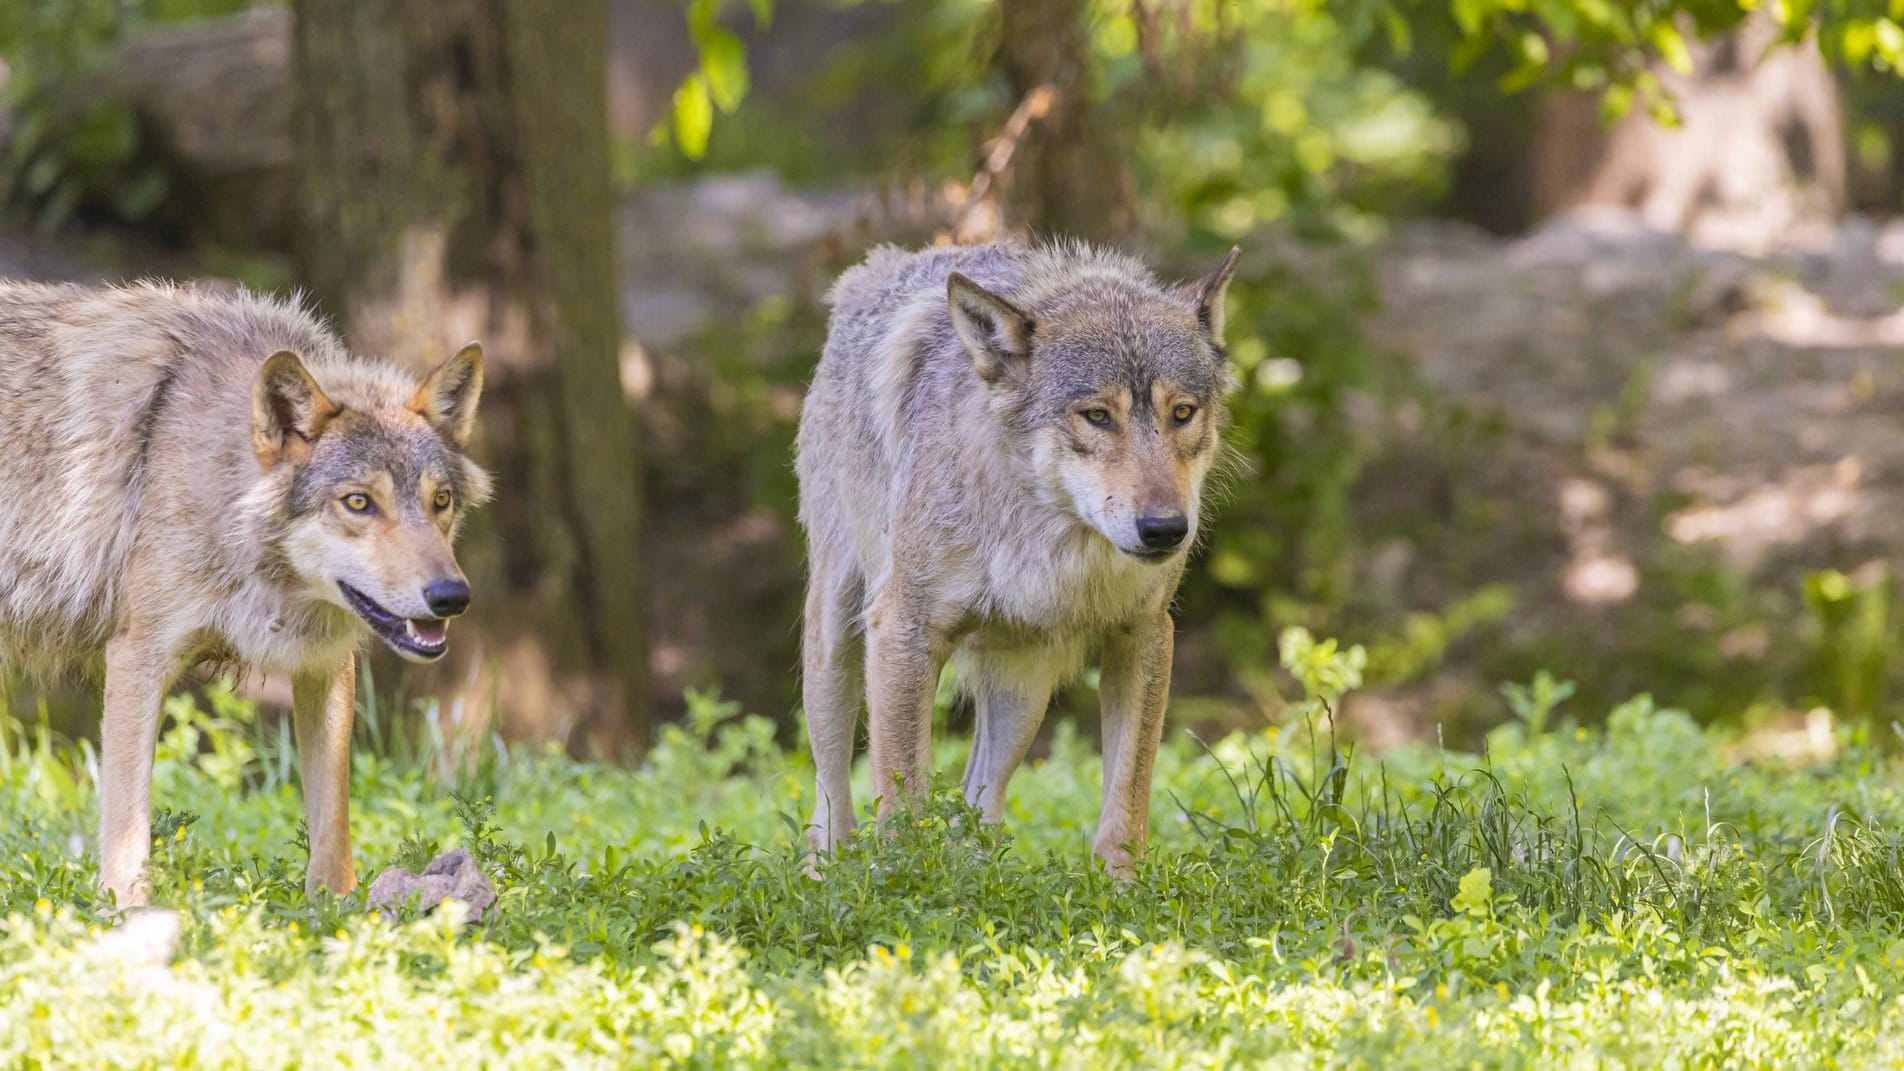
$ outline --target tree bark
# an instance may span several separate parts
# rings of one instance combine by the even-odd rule
[[[1019,150],[1008,199],[1013,222],[1039,232],[1103,240],[1116,239],[1132,224],[1134,194],[1124,162],[1107,129],[1095,122],[1090,92],[1090,53],[1086,22],[1087,0],[1003,0],[1000,6],[1001,32],[999,63],[1019,101],[1041,86],[1050,86],[1058,96],[1049,112],[1032,126]]]
[[[485,342],[491,374],[479,451],[497,472],[500,494],[463,545],[477,593],[475,626],[507,647],[535,649],[527,664],[548,669],[547,687],[500,680],[500,696],[565,696],[595,720],[610,713],[620,729],[605,736],[613,744],[643,749],[649,741],[644,603],[636,556],[641,522],[636,415],[621,385],[615,237],[606,109],[606,18],[603,0],[294,0],[293,112],[303,277],[355,347],[423,369],[472,337]],[[511,678],[526,664],[511,655]]]

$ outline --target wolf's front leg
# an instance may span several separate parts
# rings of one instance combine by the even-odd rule
[[[126,630],[107,643],[99,791],[101,812],[100,882],[122,908],[147,904],[150,885],[145,872],[151,849],[151,781],[163,696],[176,664],[170,653],[135,630]]]
[[[1002,822],[1007,785],[1034,740],[1048,707],[1051,689],[1047,682],[1012,682],[986,681],[976,688],[975,735],[964,778],[965,800],[980,811],[985,823]]]
[[[866,670],[869,716],[869,756],[873,785],[882,817],[894,808],[900,795],[922,797],[929,787],[931,767],[930,744],[932,702],[943,654],[936,642],[927,615],[886,593],[877,599],[868,616],[866,639]]]
[[[310,849],[306,888],[313,896],[320,887],[340,896],[350,893],[356,883],[349,832],[348,807],[350,761],[349,749],[354,713],[355,654],[351,654],[336,669],[299,672],[293,675],[294,722]]]
[[[1103,749],[1103,802],[1099,826],[1094,841],[1094,852],[1115,876],[1129,879],[1147,841],[1152,774],[1168,699],[1174,642],[1173,625],[1167,611],[1160,611],[1107,639],[1101,667],[1100,682]]]

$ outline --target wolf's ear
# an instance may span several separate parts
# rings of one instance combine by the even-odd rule
[[[960,273],[953,272],[947,282],[949,311],[953,327],[972,359],[979,375],[987,383],[995,383],[1008,372],[1023,369],[1029,362],[1034,322],[1027,314],[1005,299],[984,289]]]
[[[1181,288],[1179,292],[1189,301],[1198,318],[1200,324],[1212,340],[1220,345],[1223,339],[1225,321],[1224,312],[1225,295],[1240,255],[1240,247],[1233,247],[1223,262],[1214,272]]]
[[[439,428],[459,447],[466,446],[473,431],[476,411],[484,379],[483,349],[479,343],[471,341],[426,376],[411,399],[409,406]]]
[[[298,356],[290,351],[278,351],[264,363],[253,386],[253,449],[261,466],[268,470],[285,460],[299,461],[309,456],[312,445],[327,423],[341,408],[323,392]]]

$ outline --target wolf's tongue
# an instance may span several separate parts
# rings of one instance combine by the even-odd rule
[[[411,619],[405,623],[412,637],[425,645],[434,646],[442,644],[446,639],[448,623],[443,620],[423,620]]]

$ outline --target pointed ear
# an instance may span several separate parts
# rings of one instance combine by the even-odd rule
[[[437,427],[459,447],[466,446],[473,431],[476,411],[484,379],[483,347],[477,342],[469,342],[425,377],[408,405]]]
[[[1179,290],[1191,303],[1200,323],[1211,339],[1220,345],[1222,343],[1225,323],[1224,310],[1225,295],[1240,255],[1240,247],[1233,247],[1223,262],[1215,271],[1195,282],[1186,285]]]
[[[1020,374],[1029,364],[1034,321],[1009,301],[984,289],[961,274],[954,272],[947,278],[948,302],[952,325],[971,357],[982,380],[992,384],[1007,374]]]
[[[261,466],[269,470],[284,461],[301,461],[309,456],[312,445],[328,422],[341,410],[320,388],[296,353],[280,350],[264,363],[254,384],[253,401],[253,449]]]

